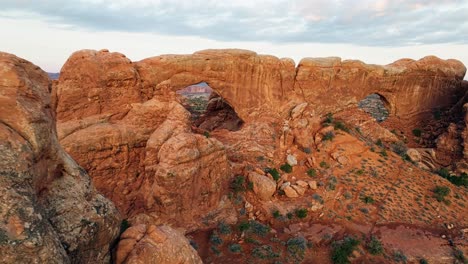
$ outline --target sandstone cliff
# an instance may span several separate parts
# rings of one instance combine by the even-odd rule
[[[96,191],[87,174],[60,146],[56,133],[55,114],[51,105],[50,89],[51,85],[46,73],[36,66],[13,55],[0,52],[0,210],[0,241],[1,263],[105,263],[110,261],[110,247],[118,235],[120,223],[120,215],[113,204]]]

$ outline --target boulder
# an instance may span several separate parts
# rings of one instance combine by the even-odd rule
[[[201,258],[185,237],[175,230],[167,226],[141,225],[129,227],[121,236],[121,239],[118,245],[116,253],[116,264],[136,264],[140,263],[155,264],[171,264],[175,263],[202,264]]]
[[[254,172],[250,172],[249,175],[249,181],[253,183],[253,190],[254,192],[261,200],[266,201],[270,200],[276,190],[276,185],[275,181],[274,181],[268,177],[259,174]]]

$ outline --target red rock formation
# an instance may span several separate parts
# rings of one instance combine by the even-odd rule
[[[301,61],[298,66],[295,85],[295,91],[303,96],[304,100],[314,105],[317,113],[322,114],[329,112],[335,112],[357,104],[361,100],[370,94],[377,93],[383,97],[391,116],[395,116],[407,125],[414,127],[414,122],[419,120],[423,114],[432,113],[433,109],[453,105],[463,92],[461,85],[466,69],[462,63],[456,60],[442,60],[433,56],[424,58],[418,61],[407,59],[400,60],[386,66],[368,65],[358,61],[343,61],[339,58],[320,58],[316,59],[308,58]]]
[[[461,81],[466,70],[460,62],[453,60],[444,61],[434,57],[427,57],[419,61],[401,60],[386,66],[367,65],[358,61],[342,61],[338,58],[303,59],[296,70],[293,61],[241,50],[206,50],[190,55],[164,55],[132,63],[121,54],[104,51],[82,51],[74,53],[63,67],[60,78],[54,89],[60,140],[66,150],[90,173],[97,188],[114,201],[124,215],[146,222],[175,221],[176,225],[194,229],[206,215],[214,215],[227,205],[219,201],[225,191],[232,173],[227,158],[238,163],[268,158],[274,160],[281,139],[281,151],[295,143],[304,149],[317,143],[313,136],[319,128],[323,114],[342,110],[355,105],[368,94],[377,93],[384,97],[393,117],[408,127],[414,127],[417,120],[437,107],[442,107],[453,103],[453,95],[461,92]],[[176,92],[182,88],[204,81],[228,103],[245,123],[239,132],[214,131],[211,138],[191,134],[189,115],[176,100]],[[291,110],[306,102],[307,109]],[[239,171],[235,164],[232,169]]]
[[[116,264],[131,264],[135,263],[156,264],[172,264],[176,263],[197,264],[201,264],[202,262],[196,251],[192,247],[187,239],[176,231],[167,226],[142,225],[138,225],[128,228],[122,235],[118,247],[116,255]]]
[[[97,192],[91,183],[89,177],[59,145],[56,134],[54,113],[51,109],[50,84],[47,74],[38,67],[13,55],[0,52],[0,210],[0,250],[2,263],[101,263],[110,261],[109,247],[118,234],[120,222],[120,217],[114,205]]]

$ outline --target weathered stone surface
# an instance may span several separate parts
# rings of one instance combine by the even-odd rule
[[[299,197],[299,195],[295,189],[290,185],[288,185],[284,187],[283,190],[286,196],[290,198],[295,198]]]
[[[90,178],[60,146],[56,134],[54,114],[51,110],[50,84],[46,73],[36,66],[13,55],[0,52],[0,219],[0,249],[2,263],[104,263],[110,261],[110,246],[118,235],[120,216],[113,204],[98,193],[90,182]]]
[[[271,179],[263,175],[254,172],[250,172],[252,173],[249,173],[249,181],[253,183],[253,190],[254,192],[261,200],[266,201],[270,200],[276,190],[276,182]]]
[[[117,249],[116,260],[116,264],[153,264],[171,264],[176,263],[201,264],[202,262],[196,251],[192,247],[184,236],[168,226],[138,225],[129,228],[123,233]]]
[[[356,104],[368,95],[376,93],[385,99],[384,102],[389,110],[391,115],[398,116],[404,123],[409,125],[422,115],[431,113],[431,109],[436,107],[440,108],[454,104],[457,98],[451,95],[463,93],[461,85],[466,69],[462,63],[456,60],[442,60],[433,56],[429,56],[417,61],[409,59],[402,59],[386,66],[369,65],[359,61],[347,60],[343,61],[339,58],[306,58],[301,61],[298,66],[295,85],[295,91],[303,95],[304,100],[314,106],[317,113],[322,115],[331,112],[335,112]]]

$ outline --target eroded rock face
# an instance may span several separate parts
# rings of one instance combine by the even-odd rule
[[[54,114],[51,109],[50,84],[46,73],[36,66],[13,55],[0,52],[0,219],[0,248],[3,263],[104,263],[110,261],[110,246],[118,235],[120,216],[113,204],[97,192],[91,183],[89,177],[59,145],[56,134]]]
[[[358,61],[342,61],[338,58],[303,59],[296,69],[293,61],[242,50],[206,50],[190,55],[163,55],[132,63],[121,54],[104,51],[80,51],[73,54],[64,66],[59,80],[54,89],[55,103],[57,111],[59,138],[65,149],[90,173],[97,188],[114,201],[121,212],[127,217],[149,218],[153,221],[176,221],[177,225],[191,225],[225,205],[220,201],[232,173],[228,161],[242,163],[274,159],[278,149],[283,150],[294,144],[305,150],[318,146],[323,138],[319,132],[324,114],[350,108],[372,92],[383,97],[392,117],[411,128],[424,114],[432,113],[433,108],[446,106],[454,102],[452,96],[461,93],[461,84],[466,68],[458,61],[427,57],[419,61],[401,60],[386,66],[368,65]],[[205,81],[233,110],[245,122],[239,131],[214,130],[209,138],[191,133],[189,113],[177,102],[177,90]],[[368,130],[390,142],[396,140],[392,134],[375,122],[366,122],[370,125]]]
[[[80,51],[72,55],[62,70],[61,78],[55,88],[57,109],[59,138],[64,147],[93,177],[93,182],[102,193],[113,201],[126,218],[145,223],[164,223],[171,222],[179,227],[192,228],[202,225],[201,218],[217,210],[227,187],[231,174],[224,146],[215,139],[192,133],[190,114],[176,99],[175,94],[159,94],[149,100],[141,86],[141,78],[133,64],[121,54],[104,51]],[[86,110],[80,111],[69,110],[68,106],[72,105],[76,95],[86,98],[86,105],[80,105]],[[97,92],[91,96],[80,93],[91,90]],[[81,73],[81,69],[94,69],[98,70]],[[82,81],[83,76],[87,76],[91,81]]]
[[[391,116],[397,116],[406,124],[413,126],[412,122],[419,119],[421,115],[432,113],[432,109],[445,107],[455,103],[457,99],[464,93],[461,84],[467,68],[460,62],[456,60],[442,60],[433,56],[429,56],[417,61],[409,59],[403,59],[384,66],[370,65],[357,61],[347,60],[343,61],[339,58],[307,58],[302,60],[298,66],[295,85],[295,91],[303,95],[305,101],[315,105],[317,113],[325,114],[329,112],[335,112],[357,104],[361,100],[370,94],[379,94],[388,108]]]
[[[168,226],[139,225],[128,228],[122,235],[118,247],[116,255],[116,264],[135,264],[139,263],[152,264],[201,264],[202,262],[196,251],[192,247],[184,236]]]

